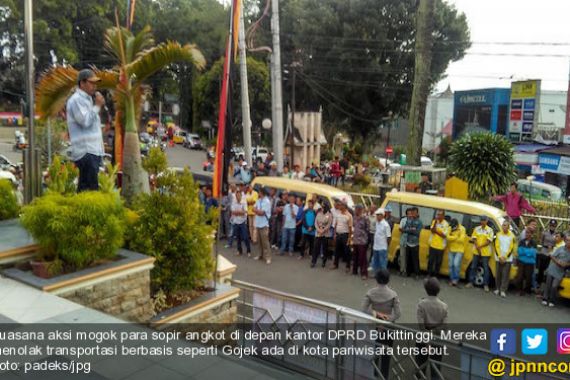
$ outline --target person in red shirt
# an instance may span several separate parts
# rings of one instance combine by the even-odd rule
[[[338,156],[337,155],[332,163],[331,162],[330,168],[331,178],[332,180],[331,185],[333,186],[337,186],[339,179],[341,175],[341,170]]]

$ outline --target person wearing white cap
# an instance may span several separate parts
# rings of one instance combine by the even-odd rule
[[[387,269],[387,252],[391,237],[391,230],[389,225],[385,218],[385,210],[381,208],[375,211],[377,221],[374,239],[372,266],[374,273],[380,269]]]
[[[277,163],[274,161],[273,160],[270,164],[270,167],[268,172],[268,176],[273,177],[277,177],[278,175],[277,167]]]

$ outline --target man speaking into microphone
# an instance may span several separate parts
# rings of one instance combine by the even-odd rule
[[[104,151],[101,123],[99,113],[101,108],[105,105],[104,97],[97,91],[97,84],[100,80],[91,69],[83,69],[77,75],[78,88],[68,101],[66,109],[68,129],[71,145],[71,158],[79,170],[79,177],[78,192],[90,190],[97,191],[99,187],[98,182],[98,173]]]

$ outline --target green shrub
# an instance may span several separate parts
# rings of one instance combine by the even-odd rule
[[[475,200],[484,200],[493,195],[502,194],[506,192],[512,182],[516,179],[513,146],[509,140],[503,136],[485,131],[484,133],[474,133],[465,135],[451,145],[449,152],[448,165],[449,171],[454,172],[457,177],[467,182],[469,186],[469,198]]]
[[[117,249],[123,245],[123,238],[126,227],[125,218],[125,210],[119,197],[115,194],[96,192],[84,192],[67,196],[54,192],[49,193],[36,199],[22,210],[21,223],[30,233],[40,246],[41,254],[44,259],[50,259],[61,260],[66,270],[80,270],[99,260],[113,258],[116,254]]]
[[[78,170],[72,162],[63,163],[61,157],[56,155],[53,159],[51,165],[48,169],[49,178],[47,182],[49,191],[61,194],[73,194],[77,191],[77,187],[74,181],[77,179],[79,173]]]
[[[15,218],[18,216],[19,211],[19,207],[16,195],[12,184],[9,180],[5,179],[0,179],[0,220],[5,220]]]
[[[134,203],[133,210],[138,214],[138,218],[130,218],[133,222],[127,234],[128,247],[133,250],[156,257],[156,261],[151,278],[153,291],[163,290],[168,294],[173,294],[179,291],[189,290],[202,285],[213,274],[214,262],[212,255],[213,237],[214,228],[207,224],[204,208],[199,201],[198,189],[188,169],[182,175],[168,173],[158,178],[158,191],[148,194],[141,195]]]
[[[353,185],[356,186],[364,188],[370,185],[372,179],[368,176],[363,174],[355,174],[353,177]]]
[[[167,158],[166,154],[158,147],[154,147],[150,149],[148,157],[143,158],[143,164],[142,162],[143,167],[149,174],[156,175],[165,171],[168,167]]]

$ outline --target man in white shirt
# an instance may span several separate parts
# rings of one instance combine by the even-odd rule
[[[305,173],[301,170],[299,165],[295,165],[294,169],[294,173],[292,174],[291,178],[297,180],[303,180]]]
[[[380,269],[387,269],[387,252],[391,237],[391,229],[384,217],[386,212],[381,208],[375,212],[377,222],[376,223],[376,228],[374,238],[374,244],[373,248],[374,252],[372,262],[372,266],[374,273]]]
[[[267,264],[271,264],[271,250],[269,242],[269,223],[271,215],[271,203],[267,195],[267,190],[263,188],[259,192],[259,198],[256,202],[253,210],[255,214],[254,225],[257,231],[260,243],[260,254],[254,258],[256,260],[265,259]]]
[[[101,160],[104,155],[103,136],[99,114],[100,110],[105,104],[104,97],[97,91],[97,84],[100,80],[91,69],[84,69],[78,73],[78,88],[67,102],[66,110],[68,129],[71,145],[71,158],[79,170],[78,192],[90,190],[98,191],[98,176]]]
[[[232,202],[230,207],[231,213],[231,221],[233,228],[234,235],[237,239],[238,255],[242,255],[242,241],[244,242],[247,250],[248,257],[251,257],[251,248],[248,234],[247,215],[247,203],[241,191],[236,191],[235,196],[236,200]]]

